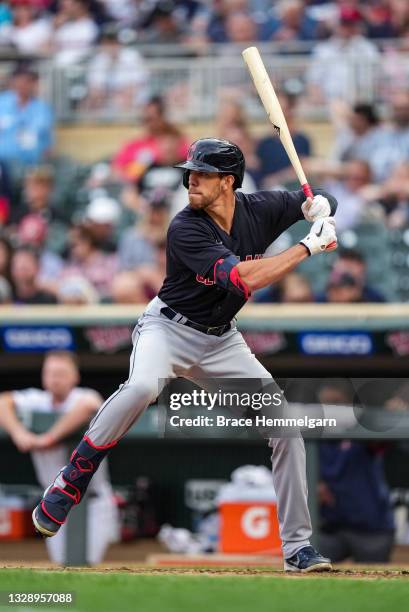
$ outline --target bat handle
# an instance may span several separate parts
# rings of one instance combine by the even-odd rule
[[[312,200],[314,197],[314,196],[310,186],[309,183],[306,183],[301,186],[306,197],[310,197]]]

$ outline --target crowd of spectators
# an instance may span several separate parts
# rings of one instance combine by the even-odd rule
[[[389,39],[407,35],[409,9],[405,0],[334,0],[330,3],[319,0],[284,0],[271,3],[266,0],[155,0],[149,2],[139,2],[132,0],[16,0],[0,3],[0,32],[2,44],[12,46],[24,53],[46,54],[55,53],[57,61],[62,64],[75,62],[94,46],[106,23],[113,23],[120,27],[123,42],[134,41],[145,43],[189,43],[197,47],[199,40],[205,43],[226,43],[250,40],[262,42],[271,41],[321,41],[335,34],[341,38],[348,37],[352,34],[369,39]]]
[[[0,96],[0,303],[31,304],[57,303],[80,304],[103,302],[136,303],[146,302],[157,293],[165,275],[165,246],[167,229],[174,206],[173,197],[181,186],[181,170],[173,168],[174,164],[185,158],[189,144],[183,130],[169,120],[162,100],[157,97],[148,100],[143,109],[144,132],[126,143],[112,158],[84,168],[68,188],[62,191],[60,183],[66,182],[69,164],[60,161],[54,150],[54,128],[51,108],[38,95],[36,73],[24,63],[18,66],[10,77],[9,86]]]
[[[312,104],[327,103],[351,94],[351,62],[354,63],[353,77],[359,83],[368,83],[368,68],[382,56],[382,78],[378,86],[386,99],[391,88],[409,80],[407,65],[404,59],[409,43],[409,6],[406,0],[334,0],[330,2],[319,0],[276,0],[272,3],[266,0],[150,0],[146,2],[131,0],[13,0],[0,3],[0,49],[24,55],[51,58],[57,68],[87,66],[84,87],[87,93],[79,95],[83,111],[119,112],[143,103],[149,95],[149,71],[143,55],[151,45],[172,45],[177,49],[171,53],[193,56],[212,53],[225,53],[225,48],[235,44],[274,43],[280,45],[276,53],[311,54],[310,68],[300,78]]]
[[[0,96],[0,222],[2,241],[0,245],[0,301],[8,303],[48,303],[145,302],[155,295],[165,275],[166,232],[170,219],[187,203],[181,170],[173,166],[186,157],[189,141],[184,128],[170,120],[164,100],[156,95],[143,104],[138,134],[122,145],[111,157],[86,167],[63,190],[60,185],[67,180],[68,162],[61,163],[54,149],[53,109],[38,95],[38,76],[28,64],[21,64],[11,74],[8,87]],[[338,104],[333,152],[326,160],[315,157],[311,138],[301,128],[297,117],[298,99],[291,93],[283,90],[279,95],[296,148],[312,182],[325,188],[339,200],[342,211],[338,216],[338,231],[340,236],[363,223],[371,223],[401,230],[409,229],[409,90],[400,90],[392,95],[388,118],[381,119],[375,106],[360,104],[350,107]],[[243,190],[249,192],[259,189],[297,189],[292,168],[280,141],[273,134],[255,137],[242,103],[226,96],[221,99],[214,125],[214,134],[232,140],[242,148],[247,162]],[[325,287],[318,292],[298,271],[276,286],[259,291],[253,298],[256,302],[350,302],[383,301],[389,299],[374,287],[368,287],[364,256],[359,250],[347,249],[336,256],[328,273]]]
[[[177,54],[193,57],[216,54],[223,56],[235,45],[245,46],[260,43],[276,43],[273,55],[296,54],[305,58],[293,71],[291,79],[294,90],[303,90],[307,110],[312,113],[315,107],[323,108],[339,100],[370,97],[389,101],[391,91],[409,87],[409,68],[406,59],[409,46],[409,5],[405,0],[276,0],[272,3],[265,0],[150,0],[144,3],[133,0],[12,0],[0,3],[0,52],[12,53],[26,57],[47,58],[67,76],[63,80],[70,107],[91,116],[114,118],[141,108],[152,93],[167,91],[169,98],[176,97],[181,108],[190,84],[182,72],[167,85],[162,78],[162,68],[156,64],[152,69],[147,60],[155,45],[173,45],[173,50],[168,59],[166,50],[155,56],[167,60]],[[243,85],[243,79],[247,77],[242,64],[236,65],[223,76],[224,86]],[[278,74],[276,78],[280,81],[286,76]],[[235,46],[234,57],[239,57]]]

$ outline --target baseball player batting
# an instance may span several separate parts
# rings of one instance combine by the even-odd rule
[[[189,204],[170,223],[167,239],[167,274],[158,296],[150,302],[134,330],[129,377],[100,408],[66,466],[61,470],[33,512],[33,524],[43,536],[54,536],[65,521],[72,506],[79,503],[100,463],[159,394],[166,381],[176,377],[184,377],[195,380],[222,378],[245,378],[272,379],[271,375],[252,354],[235,324],[234,317],[246,302],[252,292],[276,282],[308,257],[337,248],[334,217],[337,201],[323,192],[305,200],[304,192],[264,191],[248,194],[235,191],[242,185],[245,163],[242,151],[234,143],[214,138],[203,138],[192,144],[186,161],[178,166],[185,169],[183,182],[188,191]],[[276,493],[285,570],[301,572],[332,569],[330,560],[320,555],[310,544],[312,529],[307,503],[305,452],[303,440],[299,437],[275,438],[268,443],[272,449],[272,468]],[[304,218],[313,223],[310,230],[301,242],[272,257],[260,258],[268,246],[291,225]]]

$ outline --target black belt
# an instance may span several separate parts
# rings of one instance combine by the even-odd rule
[[[205,334],[210,335],[220,336],[231,329],[231,322],[220,326],[216,326],[210,327],[200,324],[194,322],[167,306],[161,308],[160,313],[167,317],[169,319],[176,322],[181,324],[192,328]]]

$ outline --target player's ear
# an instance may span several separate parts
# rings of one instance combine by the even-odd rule
[[[234,176],[229,174],[224,174],[226,175],[222,175],[222,177],[224,180],[223,184],[228,188],[231,187],[232,189],[235,181],[235,177]]]

